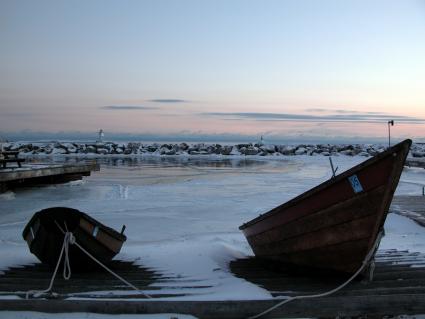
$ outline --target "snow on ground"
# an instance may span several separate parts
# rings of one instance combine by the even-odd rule
[[[124,223],[128,239],[117,258],[134,261],[142,266],[149,267],[185,280],[195,280],[202,285],[213,287],[204,289],[194,296],[174,298],[207,300],[263,299],[272,297],[268,292],[242,279],[234,277],[228,269],[229,261],[253,254],[238,226],[318,184],[331,176],[328,157],[297,156],[261,159],[249,159],[237,158],[224,160],[215,158],[193,159],[139,159],[133,162],[116,162],[103,165],[100,171],[83,181],[59,185],[25,188],[1,195],[0,204],[0,271],[8,267],[32,263],[36,261],[21,236],[21,232],[31,216],[40,209],[56,206],[67,206],[83,211],[109,226],[119,230]],[[389,214],[386,225],[386,236],[381,243],[381,249],[402,249],[425,252],[425,230],[403,216]],[[422,192],[419,183],[425,180],[425,170],[407,169],[402,176],[398,194],[409,194]],[[338,174],[365,159],[362,157],[339,156],[334,158],[334,165],[339,166]]]
[[[403,216],[392,213],[388,215],[385,225],[386,236],[382,240],[379,249],[383,250],[388,249],[409,250],[407,251],[425,253],[425,228],[410,219]]]
[[[142,315],[139,314],[135,315],[116,315],[118,314],[110,315],[103,314],[85,313],[53,313],[29,312],[25,311],[21,312],[15,311],[5,311],[1,312],[1,319],[191,319],[195,317],[189,315],[173,314],[164,314]]]
[[[399,186],[396,191],[396,195],[422,195],[422,189],[425,185],[425,169],[421,168],[409,167],[411,168],[405,167],[403,173],[401,177]]]
[[[122,315],[117,314],[111,315],[102,314],[86,313],[51,313],[30,312],[6,311],[1,312],[2,319],[191,319],[195,317],[189,315],[175,314],[164,314],[142,315],[139,314],[135,315]],[[425,315],[415,315],[413,316],[403,315],[392,317],[385,317],[391,319],[425,319]]]
[[[7,191],[3,193],[0,193],[0,200],[4,200],[4,201],[8,200],[12,200],[15,199],[15,193],[11,191]]]

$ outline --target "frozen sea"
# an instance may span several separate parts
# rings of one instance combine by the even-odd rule
[[[189,298],[195,300],[222,300],[265,299],[272,298],[268,292],[242,279],[234,277],[228,269],[229,261],[253,254],[239,228],[242,223],[255,217],[330,178],[331,174],[328,158],[321,156],[295,156],[274,158],[226,158],[214,157],[134,158],[100,159],[102,169],[81,181],[38,187],[23,188],[0,195],[0,272],[11,266],[29,264],[37,261],[28,248],[21,236],[24,226],[35,212],[48,207],[63,206],[75,208],[89,214],[103,223],[118,230],[125,224],[127,240],[117,259],[134,261],[138,264],[183,278],[190,278],[213,287]],[[401,249],[425,253],[425,229],[405,217],[390,213],[385,225],[386,233],[379,249]],[[420,195],[425,179],[425,169],[409,168],[404,171],[396,194]],[[332,159],[339,173],[366,159],[361,157],[336,156]],[[154,290],[145,292],[154,294]],[[190,297],[172,297],[176,299]]]

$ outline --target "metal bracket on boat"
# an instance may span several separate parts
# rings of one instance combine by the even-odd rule
[[[332,171],[332,178],[335,178],[337,170],[338,170],[338,165],[335,169],[334,167],[332,159],[332,157],[329,157],[330,164]]]
[[[96,237],[99,231],[99,226],[96,225],[93,230],[93,234],[92,232],[93,237]]]

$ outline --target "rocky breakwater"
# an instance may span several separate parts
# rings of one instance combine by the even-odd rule
[[[292,156],[301,155],[316,156],[320,155],[325,156],[335,156],[339,155],[354,156],[373,156],[385,150],[385,146],[381,145],[365,144],[310,144],[288,145],[259,144],[251,143],[228,145],[200,143],[148,143],[131,142],[125,143],[105,142],[89,143],[63,142],[35,143],[14,142],[2,144],[5,150],[18,151],[24,155],[31,156],[44,155],[48,156],[57,155],[76,155],[81,156],[144,155],[170,156],[177,155],[198,156],[207,155],[230,156]],[[411,151],[411,156],[416,157],[425,157],[425,144],[413,144]]]

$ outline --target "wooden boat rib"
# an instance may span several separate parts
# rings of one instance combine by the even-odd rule
[[[325,182],[260,216],[244,224],[240,228],[246,237],[256,256],[302,266],[334,270],[343,272],[352,273],[358,269],[375,242],[379,232],[383,227],[392,198],[399,181],[402,170],[411,145],[411,140],[405,140],[372,158]]]
[[[64,239],[64,229],[72,232],[77,242],[91,254],[104,264],[110,262],[113,257],[118,254],[126,238],[126,236],[102,224],[84,213],[74,209],[62,207],[55,207],[42,210],[35,213],[24,229],[22,235],[26,241],[32,253],[36,255],[41,262],[46,263],[54,267],[57,263]],[[78,248],[74,245],[70,245],[69,251],[71,267],[75,270],[80,271],[91,270],[97,267],[96,263]]]

